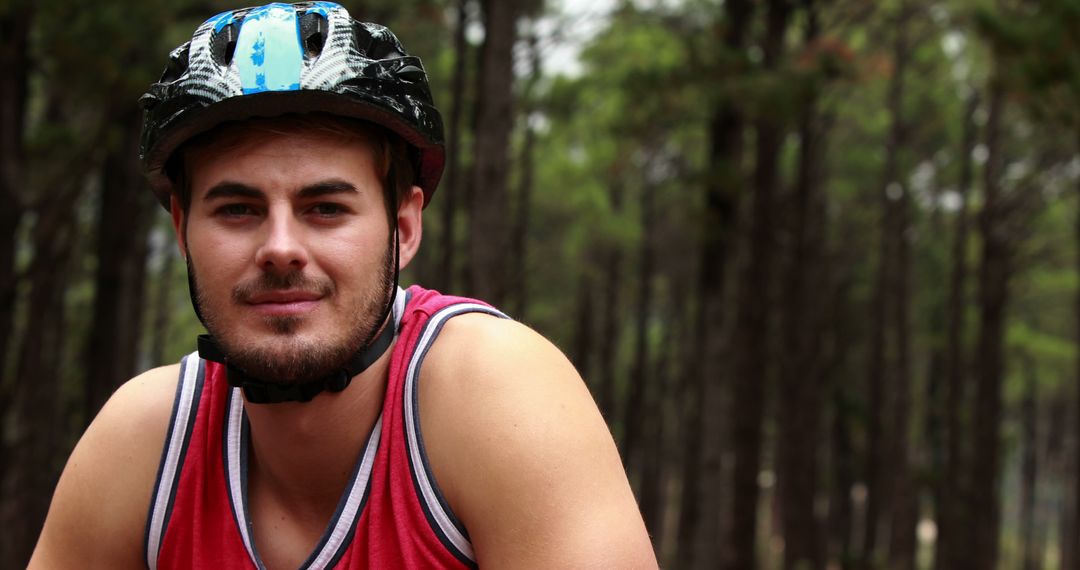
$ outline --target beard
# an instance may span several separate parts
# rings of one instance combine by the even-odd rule
[[[269,342],[251,342],[225,323],[219,321],[213,309],[214,303],[199,286],[193,264],[189,255],[188,266],[196,312],[231,366],[238,368],[252,377],[270,383],[287,384],[302,383],[320,378],[345,367],[349,360],[372,341],[384,325],[383,313],[391,301],[395,286],[392,269],[394,258],[392,246],[387,246],[375,283],[342,309],[349,317],[347,321],[353,327],[329,338],[302,338],[297,332],[307,317],[299,316],[265,316],[262,321],[274,334]],[[235,286],[228,301],[240,306],[257,294],[280,290],[315,292],[326,300],[338,294],[335,283],[330,278],[310,278],[298,270],[283,275],[268,273]]]

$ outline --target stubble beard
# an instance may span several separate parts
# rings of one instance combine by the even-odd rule
[[[341,336],[329,338],[299,338],[298,330],[307,318],[295,316],[265,316],[262,321],[274,334],[269,342],[252,342],[238,336],[236,331],[217,319],[211,301],[200,287],[189,257],[189,270],[204,324],[223,352],[229,364],[258,379],[271,383],[292,384],[315,380],[343,368],[354,355],[372,341],[384,323],[380,320],[393,292],[394,285],[391,266],[394,260],[392,249],[388,246],[378,270],[379,274],[373,289],[365,290],[352,306],[343,308],[351,315],[347,322],[356,324]],[[228,302],[240,306],[255,294],[284,289],[317,292],[327,300],[337,294],[336,286],[330,278],[312,279],[297,271],[282,275],[263,273],[259,278],[236,285]]]

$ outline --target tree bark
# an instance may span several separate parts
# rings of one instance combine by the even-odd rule
[[[681,281],[673,284],[661,345],[658,351],[652,375],[659,387],[659,393],[648,402],[645,414],[653,423],[647,433],[642,471],[641,512],[653,542],[654,551],[663,563],[667,534],[665,511],[668,507],[669,488],[675,468],[679,464],[681,441],[676,430],[678,414],[678,390],[677,373],[673,364],[678,362],[678,348],[682,343],[687,342],[685,320],[680,318],[679,309],[685,298]]]
[[[763,445],[763,423],[769,379],[769,293],[773,272],[772,259],[775,251],[774,236],[776,231],[775,198],[779,181],[779,157],[783,144],[785,128],[782,117],[761,116],[756,122],[757,140],[753,187],[750,256],[740,289],[736,323],[738,348],[735,353],[736,374],[733,400],[739,404],[732,410],[734,451],[732,523],[730,531],[730,556],[724,567],[732,570],[757,568],[756,545],[757,515],[759,492],[758,481]],[[771,0],[767,3],[765,40],[763,46],[765,71],[776,70],[783,55],[783,41],[792,7],[788,0]]]
[[[598,402],[601,411],[610,421],[614,421],[617,408],[616,393],[616,353],[621,328],[620,308],[623,254],[618,244],[609,243],[602,249],[604,275],[602,288],[603,296],[598,353],[597,372],[600,383]],[[622,210],[623,196],[624,191],[621,180],[621,169],[617,166],[611,170],[611,179],[608,189],[612,211],[616,214]]]
[[[962,555],[962,524],[967,492],[965,460],[963,455],[965,394],[967,364],[964,343],[966,297],[965,292],[968,273],[966,258],[969,231],[968,206],[968,195],[973,182],[972,154],[977,141],[978,131],[974,118],[979,105],[979,98],[977,92],[969,98],[964,119],[963,140],[960,157],[961,169],[958,185],[959,205],[956,213],[951,252],[952,266],[949,279],[949,293],[947,310],[945,362],[946,377],[944,418],[945,446],[937,526],[938,532],[935,553],[935,568],[957,568],[961,563],[957,558]]]
[[[481,49],[480,84],[473,162],[470,246],[472,279],[470,294],[496,305],[502,304],[507,297],[509,281],[507,247],[509,239],[508,214],[508,192],[510,135],[514,124],[513,106],[513,50],[517,35],[517,23],[520,10],[519,0],[483,0],[485,39]]]
[[[999,430],[1002,417],[1002,382],[1005,363],[1004,352],[1005,312],[1008,301],[1008,284],[1010,273],[1010,245],[1000,186],[1001,167],[1000,130],[1004,101],[1003,87],[995,81],[991,87],[988,117],[985,132],[987,155],[984,177],[984,206],[978,223],[983,244],[979,272],[978,304],[980,317],[977,347],[975,402],[972,445],[973,453],[969,476],[971,487],[969,510],[971,534],[965,563],[960,567],[978,570],[996,567],[998,559],[998,539],[1000,515],[999,476],[1001,465],[1001,446]]]
[[[642,230],[639,254],[637,297],[635,309],[634,338],[635,349],[628,396],[623,408],[622,421],[624,428],[622,443],[624,461],[633,473],[639,473],[642,462],[641,437],[649,420],[645,413],[646,402],[655,397],[653,387],[654,381],[648,373],[650,358],[648,331],[652,311],[654,263],[652,237],[655,232],[655,190],[647,182],[642,189],[641,208],[641,224]]]
[[[28,303],[29,318],[22,338],[16,374],[17,379],[12,406],[9,463],[3,474],[3,508],[0,514],[0,524],[4,529],[1,568],[25,568],[46,514],[62,461],[59,448],[67,424],[60,405],[61,367],[65,331],[64,295],[68,280],[71,251],[75,239],[74,210],[71,206],[72,192],[58,192],[56,196],[44,201],[33,234],[35,257],[28,271],[27,278],[31,285]]]
[[[586,268],[581,274],[575,311],[576,319],[573,347],[570,354],[571,361],[579,373],[586,381],[592,390],[594,398],[599,399],[599,386],[591,372],[590,366],[595,334],[593,327],[593,288],[591,275]]]
[[[703,567],[698,537],[702,526],[703,511],[700,500],[703,493],[701,485],[704,462],[701,457],[705,439],[704,405],[708,385],[698,356],[704,352],[706,343],[701,333],[705,319],[703,311],[699,311],[693,329],[696,333],[688,345],[696,347],[689,355],[688,364],[681,375],[682,433],[685,446],[680,467],[681,492],[679,500],[679,512],[676,559],[674,567],[691,569]]]
[[[1036,531],[1037,483],[1039,473],[1038,456],[1039,441],[1037,427],[1038,403],[1038,391],[1034,360],[1029,355],[1024,355],[1023,360],[1024,374],[1024,389],[1021,404],[1021,463],[1019,519],[1022,560],[1023,570],[1039,570],[1041,567],[1035,553],[1039,547]]]
[[[88,424],[116,388],[135,374],[139,341],[142,336],[142,321],[147,244],[146,234],[155,204],[146,188],[138,160],[139,116],[135,113],[118,111],[109,122],[122,131],[121,142],[107,152],[103,167],[97,243],[97,268],[92,321],[84,358],[86,374],[84,412],[84,425]]]
[[[903,116],[906,72],[910,56],[910,48],[907,35],[910,9],[906,3],[900,3],[893,47],[893,73],[889,84],[886,104],[890,118],[890,127],[885,146],[885,161],[881,185],[882,233],[872,311],[873,319],[868,378],[871,414],[866,453],[867,506],[861,567],[873,567],[877,558],[878,532],[882,529],[889,529],[889,566],[895,569],[911,569],[914,563],[915,499],[910,472],[908,435],[911,396],[909,299],[910,251],[907,235],[909,222],[910,196],[900,179],[900,153],[904,147],[906,127]]]
[[[781,358],[782,371],[780,380],[777,449],[779,483],[778,490],[784,545],[783,567],[787,570],[818,570],[824,567],[824,535],[815,511],[815,501],[818,488],[818,454],[824,379],[820,372],[823,334],[821,304],[813,301],[814,292],[825,289],[822,277],[823,248],[820,215],[824,212],[818,207],[819,168],[823,155],[817,112],[817,84],[808,87],[801,105],[799,168],[792,203],[790,260],[784,280],[782,335],[786,349]],[[803,0],[807,25],[805,44],[812,45],[819,36],[815,0]]]
[[[451,82],[451,103],[447,126],[446,162],[446,172],[440,191],[440,199],[442,210],[442,237],[438,287],[443,291],[453,291],[456,255],[459,247],[456,238],[458,203],[461,186],[460,182],[463,159],[461,141],[464,128],[462,117],[466,102],[465,92],[467,69],[466,63],[469,53],[466,32],[468,25],[468,8],[469,0],[458,0],[456,4],[456,26],[454,34],[454,70]]]
[[[1062,568],[1068,570],[1080,570],[1080,386],[1076,386],[1073,403],[1073,420],[1071,458],[1068,462],[1071,466],[1070,474],[1072,483],[1072,499],[1064,517],[1068,524],[1063,525],[1064,529],[1063,536],[1061,543],[1068,546],[1068,550],[1062,553]],[[1076,243],[1080,246],[1080,207],[1078,205],[1076,223]],[[1076,313],[1078,330],[1080,330],[1080,293],[1078,293],[1075,309]],[[1077,147],[1080,151],[1080,129],[1077,129]],[[1077,265],[1080,269],[1080,249],[1077,249]],[[1080,375],[1080,355],[1077,359],[1077,371]],[[1080,190],[1080,181],[1078,181],[1078,190]]]
[[[717,546],[722,545],[719,515],[723,494],[717,482],[723,479],[724,422],[717,407],[723,400],[725,368],[721,330],[725,315],[725,294],[733,252],[739,193],[744,184],[742,171],[745,119],[742,112],[733,101],[721,99],[713,109],[708,129],[709,144],[705,190],[705,208],[702,219],[702,257],[699,286],[701,305],[693,324],[695,353],[683,376],[684,420],[682,430],[686,435],[686,450],[683,457],[679,528],[678,568],[702,568],[717,567],[723,557]],[[729,0],[724,3],[724,23],[722,41],[725,51],[739,61],[744,57],[754,5],[750,0]],[[717,92],[725,79],[723,74],[717,74]]]
[[[663,414],[668,381],[667,373],[661,367],[667,356],[664,352],[657,351],[654,364],[645,359],[645,364],[650,369],[643,374],[648,385],[646,398],[640,403],[642,428],[641,441],[635,462],[635,469],[638,474],[638,495],[643,519],[655,546],[662,531],[662,497],[661,478],[664,461],[663,433],[666,420]]]
[[[154,366],[165,364],[166,354],[166,346],[172,313],[172,305],[170,301],[176,261],[175,246],[170,240],[165,242],[159,254],[161,261],[161,267],[155,278],[155,301],[152,311],[153,322],[148,360]]]
[[[895,298],[893,304],[894,316],[896,372],[892,396],[892,462],[890,469],[892,476],[890,507],[891,512],[889,557],[891,570],[914,570],[916,541],[917,498],[911,471],[910,432],[910,421],[912,406],[912,365],[910,308],[911,300],[911,252],[910,235],[911,202],[910,193],[904,188],[902,197],[895,201],[896,219],[894,243],[897,249],[897,280],[894,290]],[[902,116],[903,84],[903,72],[907,68],[897,65],[898,91],[895,112],[896,162],[904,143],[903,136],[904,125]],[[898,40],[897,55],[907,52],[906,39]],[[898,34],[902,37],[906,36],[906,20],[899,25]],[[898,175],[898,168],[894,162],[893,176]]]
[[[541,62],[541,55],[537,33],[534,29],[528,36],[528,44],[531,68],[529,80],[525,92],[526,105],[522,111],[524,136],[519,163],[520,173],[511,243],[512,259],[510,279],[512,284],[513,314],[518,321],[527,322],[526,312],[528,305],[527,250],[534,178],[534,149],[537,136],[531,122],[531,115],[535,107],[531,98],[535,97],[536,85],[542,75]]]
[[[16,256],[16,238],[23,210],[20,194],[23,186],[24,135],[29,69],[29,36],[34,17],[34,4],[24,5],[11,4],[0,16],[0,69],[5,70],[0,76],[0,418],[6,417],[10,402],[13,379],[8,377],[8,355],[14,322],[17,285]],[[0,465],[4,464],[4,437],[0,437]]]

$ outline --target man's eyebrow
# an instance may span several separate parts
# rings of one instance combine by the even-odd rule
[[[329,195],[338,194],[357,194],[358,190],[353,184],[341,179],[329,179],[305,186],[298,193],[299,198],[307,199]]]
[[[225,181],[215,185],[208,190],[203,199],[208,201],[213,199],[242,198],[262,199],[266,195],[260,190],[242,183],[229,181]]]

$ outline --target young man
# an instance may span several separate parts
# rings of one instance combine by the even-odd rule
[[[144,96],[143,160],[156,192],[172,215],[178,243],[188,263],[194,308],[210,334],[178,365],[152,370],[128,382],[113,396],[75,448],[57,489],[31,568],[468,568],[655,568],[654,555],[609,433],[580,378],[560,352],[544,339],[483,303],[397,285],[398,270],[412,259],[420,244],[422,210],[436,188],[443,164],[441,125],[421,66],[384,27],[354,22],[336,3],[274,4],[224,13],[201,25],[189,43],[175,50],[163,78]]]

